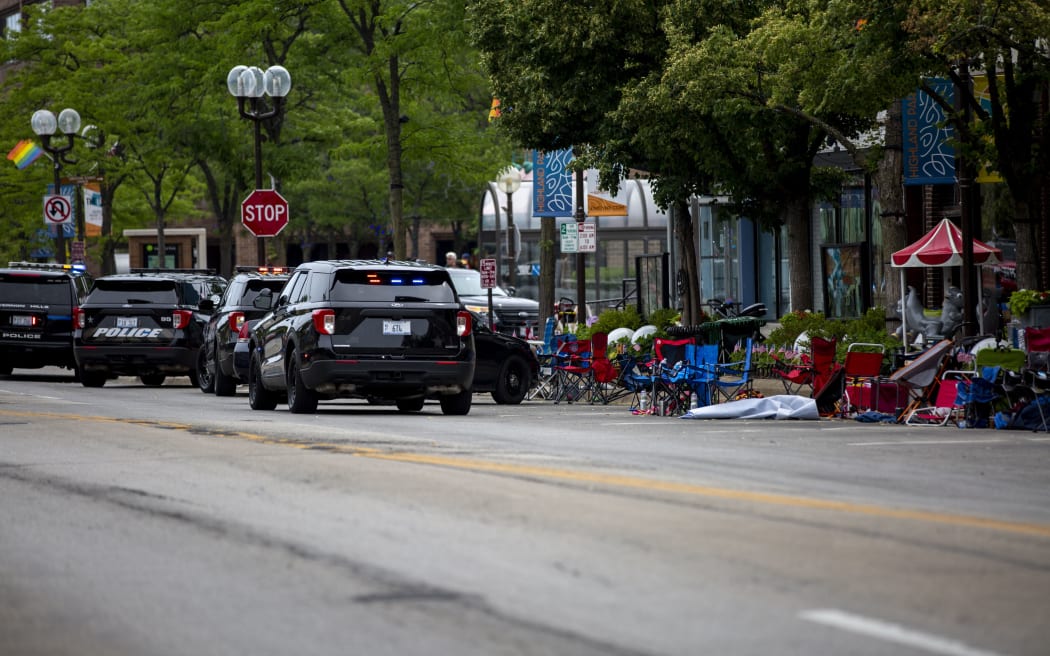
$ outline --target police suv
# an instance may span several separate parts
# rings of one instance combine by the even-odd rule
[[[72,322],[74,310],[87,294],[92,279],[83,266],[21,262],[10,262],[6,268],[0,268],[0,375],[10,375],[15,368],[39,369],[48,365],[75,369]]]
[[[131,273],[106,276],[96,280],[87,298],[75,312],[74,350],[82,384],[87,387],[102,387],[108,378],[122,375],[139,377],[144,385],[161,386],[168,375],[189,376],[193,384],[197,385],[197,355],[203,340],[204,326],[227,285],[227,280],[208,271],[179,269],[133,269]]]

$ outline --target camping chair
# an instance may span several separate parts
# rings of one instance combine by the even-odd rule
[[[617,359],[619,372],[618,383],[626,392],[622,396],[630,395],[629,410],[639,413],[643,410],[641,400],[643,394],[647,396],[653,391],[654,382],[651,357],[647,357],[643,359],[629,353],[619,354]],[[652,410],[651,406],[644,411]]]
[[[1032,371],[1050,371],[1050,328],[1041,328],[1027,327],[1025,331],[1025,348],[1028,354],[1026,360],[1025,368]]]
[[[844,386],[845,391],[842,409],[844,415],[851,411],[879,409],[881,377],[885,346],[881,344],[857,342],[849,344],[843,364]],[[867,403],[864,402],[867,395]]]
[[[903,412],[897,417],[898,422],[904,422],[909,413],[920,407],[931,405],[930,401],[935,388],[933,384],[940,376],[944,369],[947,354],[952,346],[952,340],[945,339],[931,346],[889,376],[888,381],[897,384],[898,388],[903,387],[907,392],[908,403]]]
[[[590,339],[573,339],[563,343],[556,354],[553,366],[556,377],[556,394],[554,400],[555,405],[563,401],[570,403],[584,399],[587,395],[593,393],[593,378],[591,365],[592,347]]]
[[[958,393],[955,404],[962,407],[964,411],[964,422],[960,422],[960,427],[987,427],[993,412],[992,404],[1000,397],[998,380],[1001,369],[999,366],[986,366],[980,369],[980,376],[976,375],[958,385]]]
[[[591,394],[591,403],[597,402],[607,404],[624,396],[628,393],[626,389],[618,384],[619,380],[619,372],[615,365],[608,357],[608,334],[604,332],[596,332],[591,335]]]
[[[1028,355],[1021,349],[1006,348],[998,346],[977,349],[974,355],[974,366],[976,371],[980,371],[985,367],[993,366],[999,367],[1004,371],[1019,373],[1024,369]]]
[[[747,338],[741,348],[744,352],[744,359],[736,362],[720,362],[715,365],[714,374],[714,391],[716,397],[729,401],[734,399],[743,392],[750,393],[752,388],[751,369],[753,342],[753,338]]]
[[[654,358],[652,404],[655,414],[665,416],[682,414],[689,409],[688,397],[683,400],[681,373],[686,364],[686,346],[696,344],[693,338],[670,339],[656,337],[654,341]]]
[[[907,414],[904,423],[913,426],[942,426],[952,423],[958,425],[965,417],[965,405],[960,400],[960,390],[962,385],[969,382],[975,372],[960,370],[949,370],[944,372],[936,383],[937,391],[931,404],[915,408]]]
[[[776,362],[773,371],[781,380],[787,394],[796,395],[805,387],[809,388],[811,397],[824,386],[834,369],[837,345],[837,340],[818,337],[812,337],[809,341],[809,353],[802,356],[804,361],[800,364],[788,363],[781,360],[774,354],[773,358]]]
[[[709,405],[712,399],[720,350],[718,344],[694,344],[690,343],[685,345],[685,355],[682,363],[666,373],[661,383],[674,390],[668,397],[673,400],[669,403],[667,414],[683,414],[692,407],[694,398],[698,407]]]
[[[557,397],[557,373],[554,369],[554,364],[559,358],[558,351],[565,342],[576,339],[575,335],[570,333],[562,334],[554,334],[554,318],[548,318],[545,333],[544,344],[538,348],[536,352],[540,367],[536,381],[527,394],[526,398],[530,400],[537,399],[552,400]]]

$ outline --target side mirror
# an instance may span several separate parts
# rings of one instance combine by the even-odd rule
[[[272,309],[274,299],[272,290],[268,289],[262,289],[253,301],[253,307],[264,310],[268,310]]]
[[[214,311],[215,307],[215,301],[211,299],[202,299],[198,306],[199,311],[206,314],[210,314]]]

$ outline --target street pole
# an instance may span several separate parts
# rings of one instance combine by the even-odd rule
[[[956,158],[957,172],[960,200],[960,216],[963,257],[962,278],[963,305],[962,334],[966,337],[971,337],[977,334],[977,305],[980,299],[975,281],[973,241],[974,235],[973,212],[973,167],[969,157],[964,156],[960,148]],[[970,93],[970,75],[967,61],[962,60],[959,70],[961,83],[960,88],[956,89],[957,106],[962,109],[964,129],[969,129],[971,113],[968,100]]]
[[[284,99],[291,89],[291,78],[287,70],[281,66],[272,66],[264,72],[259,67],[238,65],[231,69],[227,77],[228,92],[238,100],[238,110],[241,117],[253,121],[254,127],[255,191],[262,190],[262,121],[280,115]],[[257,237],[257,266],[267,266],[265,237]],[[272,108],[265,109],[261,100],[264,95],[269,95],[272,99]]]
[[[262,146],[261,119],[253,117],[259,116],[258,103],[258,98],[251,98],[252,109],[250,114],[253,118],[254,130],[254,151],[255,185],[256,190],[262,189],[263,180],[262,161]],[[257,237],[257,265],[262,267],[267,265],[266,248],[265,237]]]
[[[577,296],[576,321],[580,323],[581,317],[586,318],[586,303],[585,256],[584,252],[578,250],[576,256]],[[575,187],[576,207],[575,216],[578,232],[585,220],[584,201],[584,182],[582,170],[575,170]]]
[[[57,119],[52,112],[42,109],[35,112],[30,120],[33,131],[41,138],[43,149],[52,155],[54,178],[54,195],[62,195],[61,186],[61,167],[63,162],[72,163],[66,160],[64,154],[71,150],[74,144],[74,136],[80,128],[81,120],[79,113],[72,109],[63,109]],[[66,264],[65,223],[57,225],[58,234],[56,240],[56,259],[59,264]],[[58,128],[66,135],[68,140],[64,146],[57,146],[52,143],[52,137]]]

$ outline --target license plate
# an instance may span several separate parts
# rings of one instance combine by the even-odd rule
[[[28,315],[15,315],[11,317],[11,324],[14,326],[19,326],[28,327],[33,325],[33,317]]]
[[[383,320],[383,335],[411,335],[411,322],[408,320],[401,320],[397,321],[393,320]]]
[[[121,328],[136,328],[137,326],[138,317],[116,317],[116,327]]]

